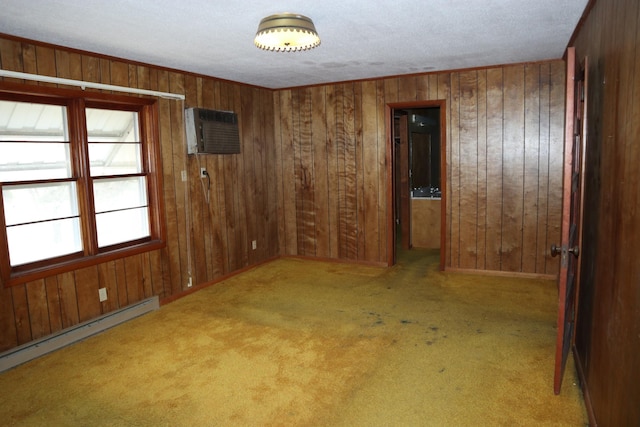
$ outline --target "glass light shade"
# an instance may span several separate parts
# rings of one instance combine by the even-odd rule
[[[311,19],[302,15],[290,13],[283,13],[269,16],[261,20],[254,42],[257,47],[265,50],[286,52],[312,49],[320,44],[320,39],[317,33],[314,25]]]

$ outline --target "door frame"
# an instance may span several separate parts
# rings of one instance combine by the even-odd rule
[[[395,198],[395,171],[396,163],[394,141],[393,120],[394,110],[401,109],[430,108],[436,107],[440,108],[440,164],[441,186],[441,219],[440,242],[440,256],[439,267],[442,272],[445,268],[446,240],[446,213],[447,163],[446,156],[447,150],[446,129],[446,100],[420,100],[415,101],[387,103],[385,107],[386,151],[387,200],[387,250],[388,258],[386,263],[390,266],[396,264],[396,213],[394,208]]]

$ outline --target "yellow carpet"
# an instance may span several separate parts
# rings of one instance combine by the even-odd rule
[[[525,426],[584,426],[588,421],[572,364],[568,365],[561,395],[553,395],[553,371],[555,336],[556,288],[553,282],[441,273],[437,271],[437,252],[415,250],[403,255],[398,265],[390,269],[288,259],[277,260],[197,292],[104,333],[0,374],[0,419],[3,425],[32,426]]]

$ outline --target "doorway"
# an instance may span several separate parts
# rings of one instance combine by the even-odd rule
[[[388,152],[392,159],[389,177],[392,200],[393,222],[389,230],[392,256],[390,264],[396,264],[396,250],[410,250],[414,248],[440,250],[440,269],[444,270],[445,236],[445,215],[446,151],[445,132],[444,101],[422,101],[418,102],[391,104],[387,106],[390,123],[390,134]]]

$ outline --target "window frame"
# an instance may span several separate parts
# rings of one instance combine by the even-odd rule
[[[0,182],[0,277],[5,287],[11,286],[141,253],[160,249],[166,246],[166,232],[162,184],[162,169],[159,130],[158,102],[157,98],[116,95],[101,92],[75,90],[24,84],[0,82],[0,98],[4,100],[60,105],[67,106],[67,120],[69,132],[69,145],[72,174],[71,180],[76,182],[83,248],[80,252],[12,267],[10,263],[2,194],[3,183]],[[90,174],[89,149],[85,112],[85,108],[99,108],[138,112],[141,149],[142,173],[136,174],[146,176],[150,236],[144,238],[98,248],[96,217],[93,200],[93,180]],[[31,181],[19,181],[26,184]]]

